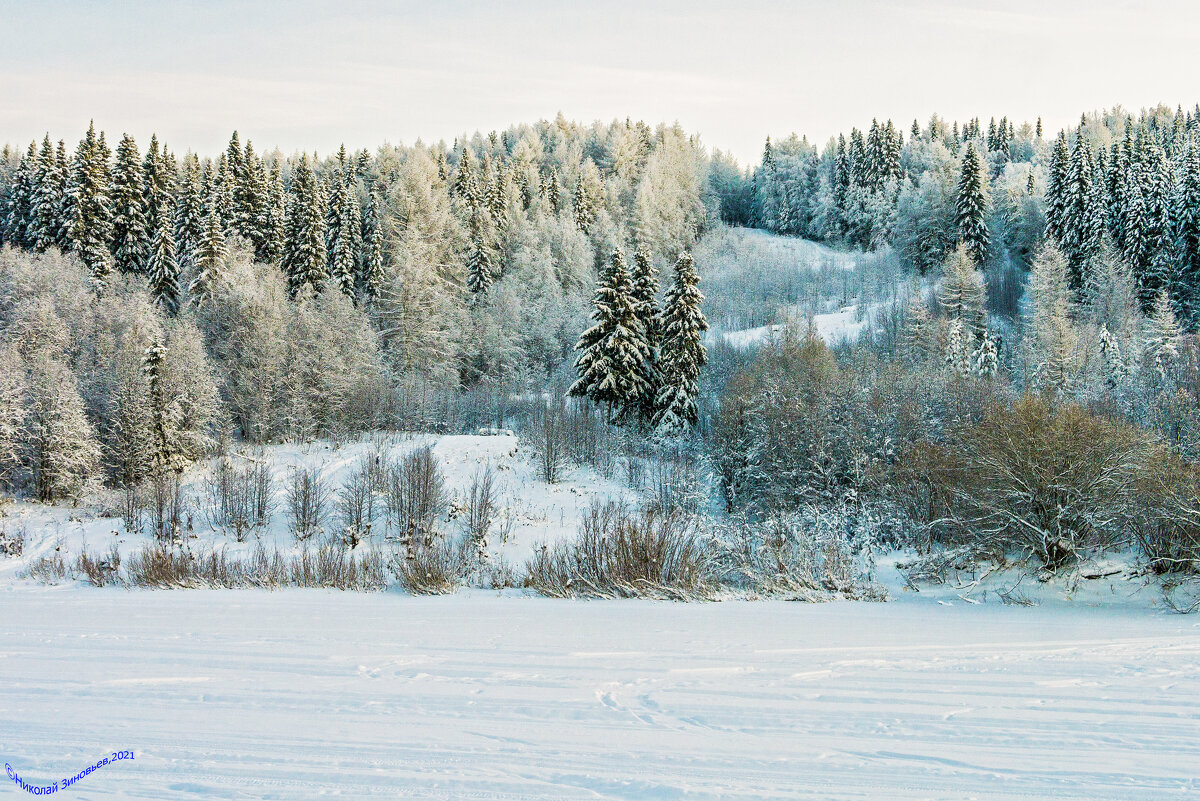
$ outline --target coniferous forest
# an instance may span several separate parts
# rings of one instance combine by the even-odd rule
[[[51,136],[2,152],[0,284],[0,474],[11,492],[48,501],[79,499],[91,488],[176,487],[187,467],[234,445],[344,438],[379,430],[448,433],[515,427],[531,443],[546,482],[571,462],[633,473],[635,464],[672,464],[670,481],[658,476],[659,504],[753,524],[833,515],[847,549],[873,543],[1027,556],[1037,569],[1055,571],[1093,552],[1134,548],[1155,573],[1189,573],[1200,558],[1200,517],[1192,502],[1200,488],[1200,369],[1194,332],[1200,323],[1200,108],[1088,113],[1070,130],[1044,132],[1041,120],[874,122],[817,146],[795,135],[766,140],[760,163],[748,169],[678,127],[627,121],[581,125],[561,118],[445,142],[327,154],[262,152],[235,131],[223,153],[203,155],[148,141],[89,128],[74,147]],[[813,315],[794,314],[798,294],[869,273],[889,291],[859,298],[857,336],[826,336]],[[810,276],[754,261],[752,229],[806,241],[861,262]],[[727,324],[709,329],[714,307],[726,318],[767,319],[771,333],[739,348]],[[740,268],[787,286],[778,291],[728,279]]]

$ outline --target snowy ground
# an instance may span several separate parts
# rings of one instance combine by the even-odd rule
[[[635,500],[636,493],[583,467],[567,470],[562,481],[552,486],[538,479],[530,450],[509,433],[496,436],[471,435],[457,436],[381,436],[337,447],[329,442],[275,446],[253,455],[268,460],[274,477],[275,510],[268,528],[254,530],[243,543],[237,543],[231,534],[213,529],[204,513],[203,477],[212,464],[195,466],[186,476],[185,494],[191,499],[193,529],[187,546],[200,552],[210,547],[225,548],[231,556],[248,554],[260,543],[286,552],[298,547],[288,529],[285,511],[286,485],[292,467],[319,465],[331,489],[336,491],[359,462],[380,449],[386,461],[430,443],[445,477],[448,496],[464,499],[475,472],[489,464],[496,470],[500,518],[512,517],[511,533],[504,543],[497,537],[490,550],[514,565],[521,565],[536,545],[576,533],[581,515],[591,506],[612,499]],[[148,534],[126,532],[122,520],[91,505],[75,508],[20,502],[0,507],[0,532],[24,532],[26,543],[22,559],[0,559],[0,582],[12,580],[36,558],[61,547],[72,560],[85,545],[90,552],[104,554],[115,544],[124,555],[151,544]],[[382,544],[387,534],[381,503],[373,543]],[[442,521],[442,529],[454,534],[461,522]],[[330,515],[330,531],[336,526],[336,515]]]
[[[857,304],[852,304],[827,313],[812,315],[811,320],[816,332],[827,344],[831,345],[844,341],[852,342],[860,336],[870,322],[870,317],[881,304],[869,304],[861,312]],[[728,344],[736,348],[743,349],[762,344],[781,332],[784,327],[780,323],[741,330],[719,333]],[[797,324],[802,330],[809,320],[798,319]]]
[[[64,797],[142,799],[303,799],[323,797],[453,799],[1141,799],[1194,798],[1200,793],[1200,619],[1118,607],[1030,608],[939,604],[914,595],[886,604],[571,602],[478,591],[438,599],[311,590],[158,592],[10,584],[0,590],[0,757],[31,783],[61,780],[114,751],[133,750],[136,759],[108,765],[62,792]]]

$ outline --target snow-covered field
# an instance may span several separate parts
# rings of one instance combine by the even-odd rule
[[[855,341],[869,325],[871,315],[880,304],[872,304],[860,311],[858,305],[853,304],[827,313],[812,315],[810,319],[815,331],[827,344],[832,345],[844,341]],[[720,333],[726,342],[735,348],[744,349],[764,343],[780,333],[784,326],[780,324],[775,324],[728,332]],[[797,325],[803,328],[809,320],[797,320]]]
[[[25,780],[45,783],[67,777],[117,750],[132,750],[136,759],[106,766],[61,792],[63,797],[150,799],[305,799],[322,797],[452,799],[1155,799],[1196,797],[1200,790],[1200,619],[1121,607],[1028,608],[932,602],[919,595],[884,604],[571,602],[478,591],[433,598],[311,590],[157,592],[9,584],[0,590],[0,753]]]
[[[187,537],[187,547],[199,552],[216,547],[225,549],[230,556],[246,556],[260,544],[286,552],[298,547],[288,529],[285,507],[288,473],[297,466],[318,466],[331,491],[336,491],[360,462],[380,451],[382,460],[392,459],[425,445],[432,445],[451,499],[464,500],[473,477],[480,468],[489,465],[495,470],[500,519],[511,519],[511,532],[505,542],[494,536],[491,546],[492,555],[521,565],[536,545],[576,533],[581,515],[594,504],[612,500],[634,500],[635,493],[583,466],[566,471],[561,482],[552,486],[538,479],[530,450],[509,433],[497,435],[398,435],[380,436],[339,446],[325,441],[299,445],[274,446],[252,457],[266,460],[271,466],[276,507],[269,527],[253,530],[243,543],[237,543],[231,533],[213,530],[204,511],[203,477],[213,464],[197,465],[186,474],[184,491],[189,500],[193,528]],[[24,532],[25,546],[21,559],[0,559],[0,582],[13,579],[35,559],[59,548],[72,560],[85,546],[90,553],[106,554],[113,545],[126,555],[152,543],[147,533],[127,533],[121,519],[91,505],[75,508],[16,502],[0,508],[0,532]],[[367,547],[382,545],[387,532],[381,519]],[[443,530],[455,534],[462,522],[442,521]],[[336,527],[336,514],[330,514],[329,529]]]

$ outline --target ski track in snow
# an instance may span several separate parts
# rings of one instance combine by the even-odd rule
[[[132,749],[137,759],[106,766],[60,793],[80,799],[306,799],[311,798],[530,799],[1194,799],[1200,791],[1200,624],[1195,619],[1124,607],[943,606],[915,596],[884,604],[577,602],[477,591],[436,598],[326,591],[132,591],[15,583],[0,587],[0,757],[30,781],[62,779],[116,750]]]

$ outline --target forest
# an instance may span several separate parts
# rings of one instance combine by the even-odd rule
[[[586,466],[645,490],[644,505],[592,509],[574,544],[535,552],[522,581],[551,596],[590,590],[683,596],[715,586],[870,596],[871,553],[895,547],[917,553],[911,575],[931,576],[960,560],[1019,561],[1044,578],[1103,553],[1135,553],[1140,569],[1174,586],[1200,569],[1200,367],[1194,334],[1200,322],[1200,106],[1082,114],[1078,126],[1050,134],[1037,122],[914,120],[907,133],[888,119],[815,145],[796,135],[766,140],[760,164],[747,167],[675,126],[623,121],[585,125],[559,118],[444,142],[330,154],[259,152],[236,133],[214,158],[123,135],[114,149],[93,125],[73,149],[49,136],[0,155],[0,480],[11,497],[76,504],[104,491],[118,496],[126,522],[146,516],[165,553],[181,535],[187,471],[251,446],[361,438],[380,431],[447,435],[514,429],[549,485],[569,466]],[[435,466],[413,457],[363,478],[394,506],[408,560],[447,561],[431,508],[410,512],[426,487],[442,504]],[[815,270],[768,259],[751,229],[817,249],[829,262]],[[287,489],[296,536],[315,527],[307,509],[323,492],[294,475]],[[859,310],[855,335],[823,335],[817,317],[836,297]],[[337,504],[343,541],[352,550],[369,527],[342,487]],[[771,333],[748,347],[734,346],[731,334],[766,323]],[[491,514],[481,475],[468,511]],[[486,522],[467,546],[482,554]]]

